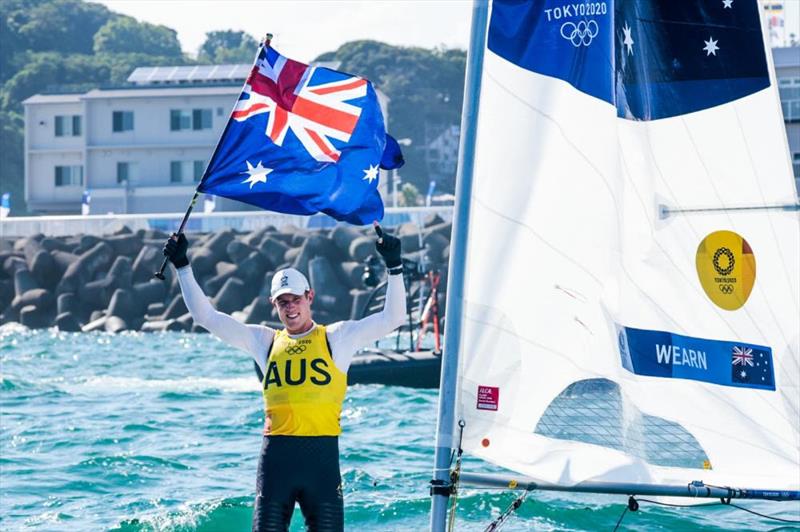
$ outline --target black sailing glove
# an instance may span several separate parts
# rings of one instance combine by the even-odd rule
[[[164,246],[163,253],[176,268],[181,268],[188,265],[189,261],[187,257],[188,241],[183,233],[178,234],[173,233]]]
[[[376,249],[383,258],[390,275],[400,273],[402,270],[401,247],[401,240],[389,234],[384,233],[379,224],[375,223],[374,228],[378,236],[376,244]]]

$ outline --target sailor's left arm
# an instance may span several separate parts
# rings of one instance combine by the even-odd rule
[[[327,328],[328,337],[334,362],[339,369],[346,373],[356,351],[380,339],[389,334],[404,323],[406,318],[406,292],[402,272],[389,275],[386,296],[383,309],[379,312],[358,320],[351,320],[334,323]]]

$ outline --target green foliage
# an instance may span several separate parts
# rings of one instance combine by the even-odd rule
[[[199,49],[198,60],[203,63],[220,64],[252,63],[259,43],[252,37],[243,31],[223,30],[225,31],[214,31],[206,33],[206,39]]]
[[[404,183],[400,189],[400,196],[397,200],[401,206],[418,206],[421,202],[419,190],[413,183]]]
[[[95,53],[140,53],[157,56],[164,56],[181,58],[182,54],[176,31],[164,26],[159,26],[137,21],[130,17],[118,17],[106,23],[94,34],[94,45],[93,49]]]
[[[83,2],[79,0],[4,0],[0,3],[3,7],[0,13],[10,33],[8,37],[12,44],[12,50],[3,50],[3,55],[20,51],[25,48],[35,51],[55,50],[64,53],[92,53],[93,35],[115,15],[102,5]]]
[[[19,114],[7,111],[0,111],[0,193],[9,192],[11,196],[11,215],[18,215],[26,213],[24,198],[24,186],[22,177],[24,172],[23,163],[23,151],[24,147],[23,132],[23,119]]]
[[[113,13],[103,6],[76,0],[0,0],[0,118],[0,192],[11,192],[13,214],[25,213],[23,176],[24,170],[24,138],[21,102],[34,94],[54,90],[66,91],[79,88],[83,91],[103,85],[124,83],[134,67],[149,65],[173,65],[186,63],[173,30],[136,21]]]
[[[368,78],[390,98],[388,110],[388,131],[397,138],[411,138],[411,147],[402,147],[407,162],[402,173],[420,187],[426,186],[430,177],[424,156],[426,146],[449,126],[459,124],[463,97],[463,90],[466,61],[466,52],[462,50],[441,48],[432,50],[412,47],[399,47],[375,41],[354,41],[342,45],[336,52],[323,54],[317,61],[339,61],[341,70]],[[440,185],[443,190],[452,190],[454,181],[442,183],[440,178]]]

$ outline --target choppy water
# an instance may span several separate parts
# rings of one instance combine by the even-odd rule
[[[261,438],[261,397],[248,357],[206,335],[172,333],[111,335],[12,330],[0,330],[0,530],[248,530],[250,525],[256,464]],[[413,531],[427,528],[429,504],[427,485],[430,476],[436,409],[436,391],[377,386],[352,386],[343,413],[344,432],[341,443],[347,529]],[[625,504],[624,498],[533,493],[507,523],[504,530],[612,530]],[[778,524],[729,508],[668,509],[643,504],[642,510],[625,518],[627,529],[657,530],[696,529],[712,530],[775,529]],[[514,494],[469,489],[459,497],[457,530],[481,530],[514,499]],[[751,508],[789,518],[799,518],[797,506],[745,502]],[[292,530],[303,529],[299,509],[292,523]]]

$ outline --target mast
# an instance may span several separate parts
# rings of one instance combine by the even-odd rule
[[[450,457],[453,446],[453,436],[458,363],[463,311],[463,292],[467,251],[467,241],[474,163],[475,145],[483,62],[488,18],[488,0],[473,0],[470,44],[465,84],[465,96],[462,108],[461,130],[455,208],[452,233],[447,296],[448,306],[448,318],[445,323],[445,339],[440,382],[433,478],[431,482],[432,505],[430,527],[433,532],[443,532],[446,526],[447,508],[450,489]]]

